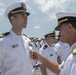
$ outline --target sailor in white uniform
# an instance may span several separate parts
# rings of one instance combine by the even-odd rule
[[[41,55],[42,55],[48,59],[54,62],[57,62],[57,58],[55,52],[53,48],[53,46],[56,41],[55,37],[55,33],[54,30],[51,30],[50,32],[44,35],[46,43],[45,41],[45,44],[41,47],[40,51],[39,49]],[[56,75],[54,73],[50,71],[46,68],[45,67],[45,66],[38,62],[40,65],[42,75]]]
[[[75,75],[76,73],[75,69],[76,71],[76,43],[75,43],[71,46],[70,51],[72,51],[71,54],[70,54],[65,62],[66,63],[62,63],[60,66],[59,64],[59,67],[61,71],[60,75]]]
[[[45,43],[45,37],[42,37],[41,39],[40,46],[41,44],[41,48]]]
[[[70,50],[69,48],[70,52],[70,53],[68,57],[65,62],[60,65],[51,61],[50,59],[50,61],[46,58],[41,55],[35,51],[31,51],[31,57],[34,59],[39,60],[44,66],[45,64],[45,68],[46,67],[51,71],[59,75],[60,72],[60,75],[76,75],[76,13],[70,13],[64,12],[60,12],[56,14],[58,19],[58,26],[54,29],[59,30],[60,30],[60,38],[63,38],[66,44],[67,42],[70,46]]]
[[[30,52],[29,43],[27,37],[22,34],[22,29],[25,28],[26,28],[27,20],[27,18],[29,14],[29,12],[27,12],[25,4],[22,2],[17,2],[19,3],[15,3],[10,6],[6,9],[5,14],[9,19],[12,25],[12,29],[10,30],[11,31],[5,34],[4,35],[3,33],[4,37],[0,39],[0,63],[1,75],[32,75],[32,65],[30,57],[30,53],[28,52]]]
[[[65,13],[65,12],[59,12],[59,13],[57,13],[57,18],[58,18],[58,26],[55,28],[56,30],[60,30],[60,38],[63,38],[65,41],[63,42],[68,43],[70,45],[70,48],[68,50],[69,51],[69,54],[67,58],[64,63],[62,62],[62,64],[59,65],[59,68],[61,71],[60,75],[76,75],[76,13]],[[65,35],[65,36],[64,35]],[[64,37],[64,38],[63,37]]]

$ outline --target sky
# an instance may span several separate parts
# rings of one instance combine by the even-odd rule
[[[55,28],[57,25],[57,19],[55,14],[58,12],[69,12],[76,13],[76,0],[0,0],[0,34],[3,33],[10,31],[11,27],[11,25],[7,17],[5,17],[5,11],[9,5],[10,5],[17,2],[23,2],[25,3],[27,7],[27,11],[30,12],[30,16],[28,18],[27,28],[23,29],[23,33],[30,37],[42,37],[48,32]]]

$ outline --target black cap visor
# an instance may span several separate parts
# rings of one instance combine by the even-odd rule
[[[26,12],[27,16],[29,16],[31,14],[28,12]]]
[[[55,30],[60,31],[60,29],[61,25],[57,25],[59,26],[55,27]]]

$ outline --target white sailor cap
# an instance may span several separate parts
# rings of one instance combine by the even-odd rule
[[[55,36],[55,32],[56,31],[52,30],[50,31],[44,35],[45,39],[47,36]]]
[[[60,12],[56,13],[56,14],[58,21],[58,25],[55,29],[55,30],[59,30],[62,23],[67,23],[65,22],[71,23],[72,22],[76,22],[76,13],[69,13],[63,12]]]
[[[5,12],[5,16],[8,17],[9,17],[14,14],[19,13],[23,13],[27,14],[27,16],[31,14],[28,12],[27,13],[26,6],[23,2],[17,2],[19,3],[15,3],[8,7]]]

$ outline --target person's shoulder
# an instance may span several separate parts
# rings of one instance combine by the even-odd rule
[[[47,53],[48,45],[44,45],[40,48],[39,53],[45,56],[47,55]]]
[[[10,34],[10,32],[7,32],[0,34],[0,38],[2,38]]]
[[[61,49],[62,45],[61,45],[58,43],[57,42],[54,46],[55,49],[57,50]]]
[[[11,32],[7,32],[0,34],[0,41],[4,40],[4,37],[8,36],[10,33]]]
[[[48,47],[48,45],[43,45],[40,49],[39,51],[42,52],[42,51],[46,51],[46,50]]]
[[[5,33],[0,34],[0,46],[3,45],[3,47],[6,40],[6,38],[4,38],[10,34],[10,32],[7,32]]]
[[[2,33],[0,36],[0,51],[4,50],[2,51],[4,51],[6,47],[7,43],[7,38],[5,37],[9,35],[9,33]]]
[[[55,44],[54,48],[57,50],[61,50],[65,49],[65,44],[60,41],[59,42]]]
[[[42,49],[47,49],[48,47],[48,45],[44,45],[43,47],[42,45]]]
[[[30,39],[27,35],[23,34],[23,35],[25,39],[26,40],[27,40],[29,46],[32,46],[32,43]]]
[[[23,34],[23,35],[25,39],[25,40],[30,41],[31,41],[27,35]]]

